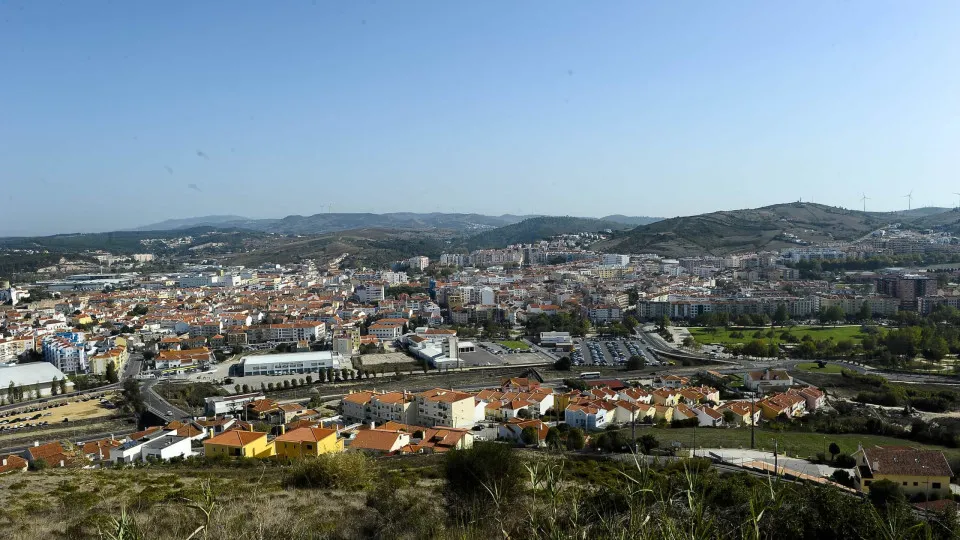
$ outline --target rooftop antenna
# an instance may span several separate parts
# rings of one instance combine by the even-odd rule
[[[867,200],[869,200],[871,199],[864,194],[866,193],[863,193],[861,200],[863,204],[863,212],[866,212],[866,204],[865,204]]]
[[[909,212],[912,208],[912,193],[912,189],[908,194],[904,196],[904,197],[908,199],[908,210]]]

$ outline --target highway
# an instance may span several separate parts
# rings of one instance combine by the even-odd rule
[[[159,381],[154,379],[145,381],[141,385],[141,394],[148,411],[166,421],[179,420],[193,417],[193,414],[178,408],[169,403],[156,393],[153,388]]]

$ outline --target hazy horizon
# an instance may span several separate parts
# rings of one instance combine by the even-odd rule
[[[0,97],[0,171],[7,203],[0,217],[0,237],[130,229],[170,219],[231,214],[257,219],[332,212],[424,212],[672,217],[802,200],[859,210],[866,192],[868,211],[905,210],[912,189],[912,207],[957,205],[953,175],[960,165],[960,72],[960,4],[946,1],[773,4],[758,2],[685,5],[615,3],[482,3],[333,4],[320,1],[272,5],[249,2],[134,4],[91,2],[57,4],[21,2],[0,4],[0,63],[5,67]]]

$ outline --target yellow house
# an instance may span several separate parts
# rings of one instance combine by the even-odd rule
[[[231,430],[204,441],[205,456],[258,457],[256,458],[275,456],[275,446],[273,442],[267,440],[267,434],[263,432],[257,432],[237,430]]]
[[[950,479],[953,475],[953,471],[942,452],[902,446],[877,446],[865,448],[860,446],[854,455],[857,465],[855,472],[855,485],[864,493],[869,492],[871,484],[880,480],[888,480],[899,486],[903,492],[909,496],[922,493],[928,495],[937,494],[942,498],[950,495]]]
[[[79,325],[92,324],[93,320],[91,316],[85,313],[81,313],[72,317],[71,323],[75,325]]]
[[[309,456],[317,457],[321,454],[340,452],[344,450],[344,440],[337,438],[337,430],[324,428],[300,427],[277,437],[274,441],[277,456],[291,458],[297,458]]]
[[[671,407],[678,405],[680,395],[678,391],[662,389],[659,389],[652,392],[652,400],[653,404]]]
[[[104,351],[96,355],[92,356],[89,360],[91,372],[97,375],[105,375],[108,364],[112,363],[117,372],[121,371],[129,355],[125,346],[119,345],[112,349]]]
[[[662,419],[669,423],[672,421],[673,417],[674,408],[669,406],[659,405],[654,405],[654,419],[658,420]]]

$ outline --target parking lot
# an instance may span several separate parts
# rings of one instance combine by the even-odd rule
[[[504,349],[494,344],[494,347],[485,347],[486,343],[480,343],[475,352],[461,353],[460,358],[463,362],[465,366],[487,366],[510,365],[518,365],[544,363],[553,361],[550,357],[542,353],[533,351],[512,353],[502,352]]]
[[[611,366],[619,366],[625,364],[630,357],[635,355],[643,357],[647,365],[663,365],[652,352],[650,352],[646,343],[639,339],[619,339],[610,338],[606,339],[592,339],[582,341],[571,355],[571,360],[574,366],[586,365]]]
[[[11,412],[5,412],[0,418],[0,432],[6,433],[29,427],[40,427],[64,422],[111,416],[116,413],[115,406],[107,399],[115,397],[112,395],[102,397],[78,399],[67,402],[62,401],[40,404],[36,406]]]

